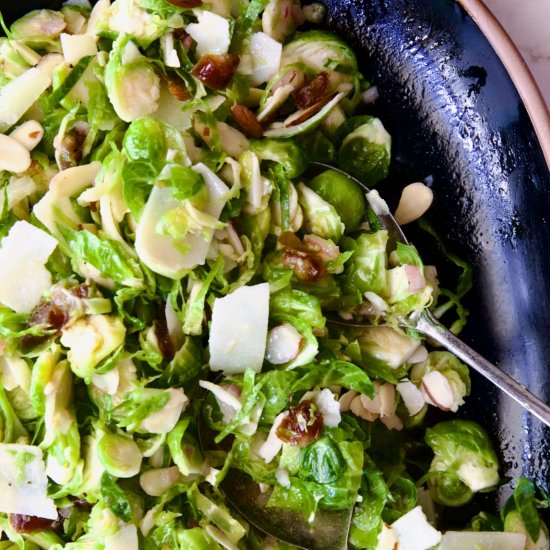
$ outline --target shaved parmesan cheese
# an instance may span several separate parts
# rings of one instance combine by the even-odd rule
[[[163,235],[156,232],[157,223],[164,215],[180,206],[181,202],[174,198],[170,188],[154,186],[145,207],[136,231],[135,247],[139,257],[147,266],[155,272],[173,279],[179,279],[187,271],[205,262],[212,238],[207,238],[201,233],[189,234],[177,244],[170,235]],[[203,176],[209,195],[209,202],[204,210],[206,214],[218,218],[225,205],[229,190],[225,183],[203,164],[199,163],[192,168]],[[182,245],[188,247],[188,252],[182,252]]]
[[[486,467],[483,461],[467,461],[461,464],[456,473],[457,477],[465,483],[470,488],[472,492],[479,492],[493,487],[497,485],[499,481],[499,476],[497,471],[492,467]]]
[[[526,547],[526,535],[522,533],[502,532],[457,532],[449,531],[444,534],[438,550],[459,550],[472,549],[493,550],[524,550]]]
[[[97,38],[93,36],[84,34],[82,35],[73,35],[62,33],[60,37],[62,49],[65,61],[69,65],[74,66],[84,57],[97,55],[98,51],[96,43]]]
[[[0,448],[0,512],[35,516],[55,520],[59,516],[53,500],[47,496],[47,478],[44,465],[42,451],[39,447],[29,445],[11,444],[1,443]]]
[[[209,343],[211,370],[229,373],[242,373],[248,368],[260,372],[262,367],[266,345],[269,304],[269,283],[263,283],[255,286],[245,286],[222,298],[218,298],[214,302]]]
[[[376,550],[396,550],[398,547],[398,541],[395,533],[391,527],[384,523],[381,531],[378,536]]]
[[[0,302],[18,313],[30,313],[39,302],[42,296],[52,285],[51,273],[46,269],[45,264],[57,245],[57,241],[45,232],[25,221],[18,221],[13,225],[8,234],[1,242],[0,255]]]
[[[229,21],[222,17],[211,12],[203,10],[197,10],[194,12],[197,17],[198,23],[187,24],[186,31],[197,43],[196,51],[198,55],[213,54],[223,54],[227,53],[230,43],[230,36]]]
[[[408,411],[411,416],[415,416],[424,406],[426,402],[422,393],[414,383],[408,381],[397,383],[396,389],[401,396]]]
[[[282,421],[287,414],[287,412],[283,412],[276,417],[265,442],[258,451],[258,456],[264,459],[266,464],[270,463],[280,451],[282,449],[283,443],[276,435],[277,430]]]
[[[380,195],[377,190],[370,190],[366,195],[366,197],[375,214],[379,216],[387,215],[391,214],[389,208],[386,202]]]
[[[255,86],[266,82],[275,76],[280,66],[282,49],[282,44],[278,42],[263,32],[253,33],[250,39],[250,44],[249,48],[252,59],[252,74],[248,77],[251,84]]]
[[[441,540],[443,535],[428,523],[427,519],[420,506],[418,506],[413,509],[394,522],[391,526],[399,542],[399,550],[427,550],[438,544]]]
[[[105,550],[138,550],[138,541],[137,526],[133,525],[125,525],[119,529],[116,533],[105,537]]]
[[[16,78],[10,81],[0,89],[0,132],[4,132],[13,125],[24,115],[40,96],[51,84],[51,79],[37,68],[34,67],[29,69]]]

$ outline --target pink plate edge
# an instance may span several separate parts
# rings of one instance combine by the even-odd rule
[[[522,56],[508,34],[490,10],[481,0],[457,0],[476,23],[491,44],[507,70],[518,91],[532,122],[550,171],[550,111],[534,78]]]

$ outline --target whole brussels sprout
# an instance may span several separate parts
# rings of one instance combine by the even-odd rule
[[[293,178],[297,177],[304,172],[307,167],[308,161],[306,156],[301,147],[295,143],[289,140],[285,140],[263,139],[264,140],[252,141],[250,145],[250,150],[257,156],[260,161],[272,161],[282,165],[286,174],[289,178]]]
[[[346,232],[352,231],[358,228],[363,218],[365,211],[366,203],[364,195],[359,186],[351,179],[341,172],[334,170],[328,170],[313,178],[307,185],[325,200],[333,205],[344,223]]]
[[[14,40],[21,40],[28,44],[36,46],[46,46],[59,37],[60,33],[65,29],[66,23],[62,14],[51,10],[44,9],[40,10],[35,10],[30,12],[13,23],[10,30]]]
[[[366,123],[360,126],[346,136],[343,140],[338,153],[338,165],[345,167],[347,172],[356,177],[369,186],[373,186],[387,176],[391,153],[391,137],[385,129],[380,120],[374,117]]]
[[[452,506],[459,506],[469,501],[476,492],[486,492],[496,487],[499,481],[498,466],[498,461],[490,439],[484,429],[475,422],[457,419],[440,423],[426,430],[425,440],[435,453],[428,475],[428,485],[433,499],[445,505]]]

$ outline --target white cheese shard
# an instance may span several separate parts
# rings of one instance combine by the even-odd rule
[[[464,550],[468,549],[497,550],[525,550],[526,546],[526,537],[523,533],[500,532],[457,532],[449,531],[444,534],[438,550]]]
[[[197,42],[196,51],[199,56],[207,54],[223,54],[227,53],[230,43],[230,36],[229,21],[223,17],[209,11],[201,10],[194,10],[199,22],[188,24],[185,31]]]
[[[250,39],[249,49],[252,61],[252,72],[249,76],[249,82],[255,86],[262,84],[273,78],[279,69],[281,61],[282,43],[278,42],[263,32],[253,33]]]
[[[337,427],[341,420],[340,404],[335,395],[329,388],[324,388],[326,389],[310,391],[303,395],[301,401],[308,400],[312,401],[317,407],[323,418],[324,425],[331,427]]]
[[[47,496],[47,478],[41,449],[37,446],[1,443],[0,448],[0,512],[35,516],[55,520],[59,516],[53,500]]]
[[[96,43],[97,38],[93,36],[84,34],[82,35],[73,35],[65,33],[61,33],[60,37],[62,49],[65,61],[69,66],[74,66],[84,57],[97,55],[98,51]]]
[[[403,400],[403,402],[407,408],[407,410],[411,416],[418,414],[423,408],[426,402],[422,393],[415,384],[407,380],[398,383],[396,387],[397,390]]]
[[[160,234],[155,230],[160,219],[169,212],[181,206],[181,202],[172,196],[172,190],[168,187],[154,186],[144,209],[136,231],[135,249],[142,262],[155,272],[173,279],[180,279],[185,272],[205,262],[212,238],[207,238],[201,233],[193,233],[186,235],[180,243],[175,243],[171,236]],[[209,194],[209,202],[203,212],[218,219],[227,200],[229,189],[221,179],[203,164],[199,163],[192,168],[203,177]]]
[[[30,108],[38,99],[43,92],[51,85],[51,79],[37,68],[32,67],[13,80],[9,82],[0,89],[0,132],[4,132],[16,123]]]
[[[268,435],[267,438],[258,451],[258,456],[264,459],[265,463],[269,464],[281,450],[283,446],[283,441],[277,437],[277,431],[281,423],[288,413],[286,411],[281,413],[276,417]]]
[[[42,296],[52,286],[52,278],[50,272],[46,269],[45,264],[57,245],[57,240],[42,230],[23,220],[15,223],[1,242],[0,255],[0,302],[18,313],[30,313],[39,302]]]
[[[264,283],[254,286],[244,286],[222,298],[218,298],[214,302],[209,342],[210,358],[210,368],[214,371],[223,371],[227,373],[243,373],[248,368],[260,373],[262,367],[266,346],[269,305],[269,283]]]
[[[112,535],[105,537],[105,550],[138,550],[139,546],[138,541],[137,527],[134,525],[125,525]]]
[[[399,550],[427,550],[435,546],[440,542],[442,537],[441,533],[429,524],[425,515],[420,506],[418,506],[413,509],[394,522],[391,527],[396,535],[399,542]]]

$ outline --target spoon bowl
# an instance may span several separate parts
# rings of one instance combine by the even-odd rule
[[[272,491],[272,489],[262,491],[260,485],[238,469],[230,468],[219,487],[233,507],[250,523],[261,531],[282,541],[309,550],[346,550],[347,542],[353,509],[339,510],[330,510],[318,509],[312,522],[307,517],[287,509],[266,506]],[[209,427],[201,410],[198,425],[199,439],[203,452],[222,449],[229,450],[232,440],[228,437],[220,444],[216,444],[214,440],[216,432]]]

